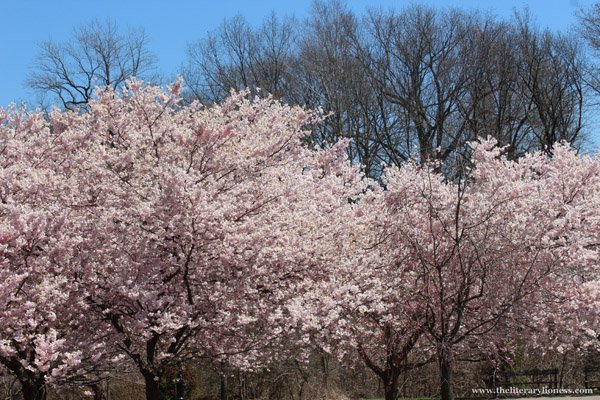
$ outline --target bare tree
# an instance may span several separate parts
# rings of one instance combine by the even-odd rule
[[[399,13],[370,11],[365,21],[367,36],[355,38],[357,57],[361,60],[375,87],[380,87],[394,110],[386,119],[392,127],[380,141],[382,151],[386,153],[391,163],[398,164],[410,159],[419,162],[435,159],[452,175],[461,174],[464,154],[470,152],[466,142],[482,137],[492,136],[505,146],[509,157],[518,157],[533,149],[542,149],[551,155],[554,142],[565,140],[577,146],[583,142],[584,112],[587,95],[584,85],[586,64],[577,39],[573,36],[561,35],[536,29],[527,18],[518,16],[507,22],[457,10],[439,11],[424,7],[410,7]]]
[[[472,16],[454,11],[442,14],[426,7],[414,7],[399,13],[370,12],[366,20],[369,37],[361,44],[357,40],[358,55],[369,72],[374,85],[381,87],[387,99],[395,108],[393,118],[395,127],[382,141],[390,160],[395,164],[410,160],[421,162],[435,159],[444,160],[461,144],[470,139],[464,137],[464,122],[459,118],[458,107],[469,79],[461,50],[461,44],[465,39]]]
[[[188,45],[187,51],[188,59],[182,73],[191,97],[206,103],[218,102],[227,96],[231,89],[260,88],[279,98],[285,97],[290,78],[288,68],[291,58],[295,52],[295,24],[292,18],[279,19],[275,14],[271,14],[258,29],[251,28],[245,19],[239,15],[224,22],[220,28],[212,32],[205,38]]]
[[[588,67],[586,71],[586,86],[590,88],[596,96],[600,94],[600,65],[598,61],[600,60],[600,2],[596,2],[587,9],[580,9],[577,15],[579,24],[577,30],[589,48],[591,57],[593,61]]]
[[[130,77],[150,78],[156,60],[147,48],[148,39],[142,29],[131,29],[123,34],[114,22],[109,20],[102,22],[95,20],[88,24],[75,29],[73,37],[69,41],[61,43],[49,40],[41,43],[39,52],[33,70],[29,75],[27,85],[43,96],[49,95],[66,109],[75,109],[86,105],[93,96],[94,86],[111,86],[118,89]]]
[[[518,20],[516,25],[520,57],[519,72],[522,86],[520,94],[530,101],[532,106],[528,116],[528,123],[532,131],[531,141],[537,149],[543,150],[551,155],[554,144],[561,141],[567,141],[577,146],[582,140],[584,109],[587,94],[585,90],[585,72],[587,68],[578,42],[574,37],[555,34],[548,31],[534,32],[527,21]]]
[[[362,165],[366,174],[375,177],[380,175],[382,165],[385,160],[381,158],[378,134],[382,126],[382,115],[384,115],[382,91],[370,84],[369,75],[355,55],[353,38],[361,36],[359,19],[338,1],[314,2],[312,15],[304,24],[305,28],[301,34],[299,53],[294,66],[295,84],[291,93],[291,102],[307,105],[310,108],[321,108],[329,117],[313,130],[313,141],[316,145],[325,146],[334,143],[343,138],[348,138],[352,140],[348,148],[349,158]]]
[[[183,73],[192,97],[205,102],[219,101],[233,89],[260,87],[286,102],[322,109],[329,117],[313,130],[312,144],[328,145],[344,138],[352,139],[348,149],[349,158],[362,165],[367,175],[376,178],[381,175],[382,165],[400,165],[408,161],[421,162],[435,159],[449,176],[462,175],[470,149],[467,143],[480,137],[495,137],[510,157],[515,159],[532,150],[543,149],[551,156],[554,142],[566,140],[578,145],[582,142],[587,96],[584,83],[587,65],[576,37],[538,30],[525,15],[506,21],[476,13],[414,6],[397,11],[372,10],[360,18],[337,0],[313,2],[312,14],[295,29],[291,19],[278,19],[273,15],[257,28],[253,28],[241,17],[226,21],[221,28],[189,47],[187,66]]]
[[[522,86],[519,80],[519,64],[520,56],[516,48],[519,41],[511,24],[495,22],[487,17],[473,23],[465,41],[461,44],[463,61],[467,66],[467,73],[470,78],[465,87],[465,92],[458,106],[458,111],[464,122],[465,136],[470,138],[483,137],[494,137],[501,146],[505,146],[509,157],[516,158],[531,150],[530,143],[531,130],[527,122],[529,114],[533,106],[531,100],[522,94]]]
[[[582,10],[578,13],[579,27],[579,32],[591,48],[596,52],[600,52],[600,2],[595,2],[590,8]]]
[[[279,19],[273,14],[257,28],[252,27],[240,16],[227,21],[217,30],[209,34],[207,38],[192,43],[188,48],[188,62],[182,72],[192,98],[205,102],[214,102],[223,99],[231,89],[261,88],[288,103],[305,105],[310,108],[321,108],[328,117],[323,124],[315,127],[311,143],[316,146],[328,146],[343,138],[351,138],[352,142],[348,149],[349,155],[353,160],[362,164],[368,175],[379,176],[383,159],[378,158],[377,142],[373,136],[381,122],[382,94],[370,85],[366,72],[354,55],[351,38],[359,27],[356,17],[339,2],[314,2],[312,16],[300,24],[290,18]],[[294,25],[301,25],[303,29],[296,29]]]

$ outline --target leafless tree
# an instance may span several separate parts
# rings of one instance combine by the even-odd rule
[[[394,106],[393,121],[395,128],[389,131],[387,136],[382,138],[382,143],[392,162],[396,164],[409,160],[421,162],[436,159],[444,160],[461,144],[470,139],[464,137],[464,122],[459,118],[458,109],[461,100],[465,93],[465,86],[470,79],[461,50],[461,44],[465,39],[470,16],[457,12],[442,14],[426,7],[415,7],[399,13],[370,12],[366,19],[368,37],[363,42],[356,40],[358,56],[369,73],[374,85],[384,91],[387,101]]]
[[[578,13],[579,25],[579,31],[590,46],[590,47],[596,51],[600,51],[600,2],[596,2],[591,6],[588,9],[582,10]]]
[[[118,89],[130,77],[151,78],[156,58],[147,49],[148,39],[142,29],[131,29],[124,34],[119,30],[115,22],[108,20],[103,22],[95,20],[86,25],[76,28],[73,37],[65,42],[46,41],[40,44],[40,50],[33,69],[28,78],[27,85],[42,95],[49,95],[62,106],[68,109],[75,109],[86,105],[93,96],[93,91],[96,86],[111,86]]]
[[[492,136],[505,146],[510,156],[517,157],[533,149],[543,149],[551,155],[553,143],[563,140],[578,144],[581,138],[585,97],[584,82],[584,59],[576,39],[535,29],[526,18],[516,18],[509,23],[455,10],[443,12],[423,7],[412,7],[398,14],[371,12],[367,18],[368,40],[356,40],[358,52],[375,85],[383,89],[388,101],[395,106],[395,128],[381,143],[394,163],[409,159],[420,162],[435,159],[455,167],[460,165],[461,153],[469,150],[464,144],[479,137]]]
[[[593,62],[587,66],[586,83],[597,97],[600,93],[600,66],[599,62],[600,58],[600,2],[596,2],[588,8],[581,8],[577,14],[579,24],[577,27],[578,32],[584,40],[590,51],[589,53]],[[598,101],[596,98],[596,106]]]
[[[574,37],[555,34],[548,31],[538,32],[532,31],[530,25],[522,21],[518,21],[518,47],[521,59],[518,69],[522,83],[521,94],[529,100],[531,105],[528,116],[528,122],[533,134],[531,141],[533,145],[551,155],[554,142],[567,141],[575,145],[580,144],[586,98],[585,83],[585,72],[586,68],[579,44]]]
[[[359,20],[339,2],[314,2],[312,16],[304,24],[305,28],[301,34],[299,51],[294,68],[295,85],[293,86],[291,102],[305,105],[311,108],[321,108],[328,116],[324,123],[314,129],[313,142],[322,146],[333,144],[344,137],[352,140],[348,148],[349,157],[356,162],[361,163],[367,175],[378,176],[381,172],[382,163],[386,160],[381,158],[378,136],[380,130],[385,126],[381,116],[386,114],[382,90],[371,85],[368,74],[356,56],[352,38],[361,36]]]
[[[523,15],[505,21],[478,13],[413,6],[397,11],[372,10],[362,17],[355,14],[337,0],[313,2],[312,14],[295,28],[293,20],[272,16],[256,29],[240,17],[229,20],[206,38],[189,45],[187,66],[183,73],[192,97],[205,102],[219,101],[233,89],[260,87],[286,102],[323,110],[328,116],[324,123],[313,130],[312,144],[328,145],[344,138],[353,139],[347,150],[350,158],[361,165],[369,176],[380,177],[383,165],[400,165],[408,161],[419,162],[435,159],[449,176],[462,175],[469,150],[467,143],[480,137],[495,137],[510,157],[515,159],[532,150],[542,149],[551,155],[554,142],[566,140],[578,145],[582,142],[588,94],[584,84],[588,67],[576,37],[539,30]]]
[[[527,121],[533,105],[527,97],[522,95],[522,86],[519,80],[519,64],[520,56],[516,49],[518,41],[511,24],[505,23],[496,23],[488,18],[482,18],[471,26],[465,41],[461,45],[462,60],[467,66],[467,72],[469,79],[464,88],[465,92],[458,105],[458,112],[464,121],[465,136],[469,138],[484,137],[494,137],[501,146],[505,146],[510,157],[515,158],[531,150],[529,138],[531,134]]]
[[[191,97],[207,103],[218,102],[228,95],[231,89],[260,88],[280,98],[285,96],[290,78],[287,66],[295,50],[295,24],[292,18],[279,19],[275,14],[271,14],[258,29],[252,29],[244,18],[239,15],[224,22],[221,27],[204,38],[189,45],[187,49],[188,59],[182,73]]]

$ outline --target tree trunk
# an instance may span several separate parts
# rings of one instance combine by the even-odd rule
[[[220,376],[220,400],[226,400],[228,399],[227,386],[226,376],[225,373],[222,372]]]
[[[385,400],[396,400],[398,396],[398,388],[399,380],[402,369],[398,365],[394,357],[388,356],[386,363],[386,367],[382,368],[372,361],[370,357],[359,347],[359,354],[368,367],[370,369],[380,378],[379,382],[383,383],[384,394]]]
[[[23,400],[46,400],[47,394],[45,383],[43,379],[32,381],[29,380],[21,382],[23,395]]]
[[[446,350],[441,350],[440,354],[438,355],[439,359],[440,374],[441,394],[441,400],[454,400],[454,396],[452,383],[453,377],[453,366],[451,360],[450,353]]]
[[[146,373],[148,374],[144,374],[146,400],[163,400],[160,392],[160,379],[155,380],[155,376],[151,373]]]
[[[323,379],[323,385],[326,391],[328,391],[329,387],[329,374],[328,361],[325,354],[321,354],[321,364]]]
[[[398,386],[400,373],[395,371],[389,371],[388,369],[385,379],[383,379],[385,400],[396,400],[398,396]]]
[[[95,383],[91,385],[90,385],[93,395],[93,400],[105,400],[106,398],[103,390],[100,383]]]

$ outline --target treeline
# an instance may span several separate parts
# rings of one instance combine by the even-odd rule
[[[577,142],[582,129],[585,95],[583,54],[575,38],[538,30],[525,18],[502,21],[476,14],[456,10],[440,11],[423,7],[415,7],[396,12],[372,11],[360,18],[337,3],[316,4],[312,18],[304,23],[272,16],[254,30],[240,17],[230,20],[207,38],[192,45],[189,50],[190,61],[183,74],[192,95],[204,102],[219,102],[232,88],[257,87],[269,91],[287,102],[322,109],[331,116],[319,130],[315,142],[332,143],[345,136],[353,139],[352,158],[362,163],[370,176],[377,176],[381,163],[399,165],[409,160],[420,162],[435,160],[451,163],[465,151],[465,143],[478,137],[494,136],[514,158],[532,149],[543,149],[551,154],[553,143],[562,140]]]
[[[189,45],[184,66],[180,72],[187,88],[186,98],[209,104],[222,101],[232,89],[259,88],[290,104],[322,109],[330,117],[316,128],[311,139],[316,146],[334,143],[344,137],[352,140],[348,151],[352,160],[361,163],[368,176],[380,177],[382,165],[400,165],[407,161],[439,160],[451,176],[462,171],[469,150],[466,143],[479,137],[492,137],[505,147],[509,158],[515,158],[534,150],[542,150],[551,156],[554,143],[565,140],[579,148],[584,142],[596,82],[593,65],[581,42],[584,38],[593,47],[597,42],[596,34],[598,6],[580,15],[580,33],[562,34],[538,28],[524,12],[506,20],[475,12],[414,6],[390,11],[373,9],[359,16],[339,1],[316,1],[309,18],[303,20],[272,14],[258,26],[252,26],[241,15],[226,20],[221,27]],[[148,50],[148,41],[142,30],[122,34],[113,23],[94,23],[78,30],[73,41],[65,44],[47,42],[42,45],[36,71],[30,76],[29,85],[43,93],[52,93],[66,109],[79,107],[89,102],[96,84],[118,87],[129,77],[135,75],[157,83],[155,59]]]

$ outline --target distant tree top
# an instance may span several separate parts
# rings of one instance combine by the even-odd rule
[[[27,86],[35,90],[46,102],[56,103],[67,109],[76,109],[86,105],[92,97],[94,86],[110,86],[116,89],[122,86],[126,80],[132,77],[152,79],[156,58],[147,48],[148,38],[143,29],[137,28],[122,32],[114,21],[108,19],[104,21],[95,20],[74,29],[73,36],[66,42],[44,41],[39,46],[40,51],[36,60],[33,72],[28,75]]]

